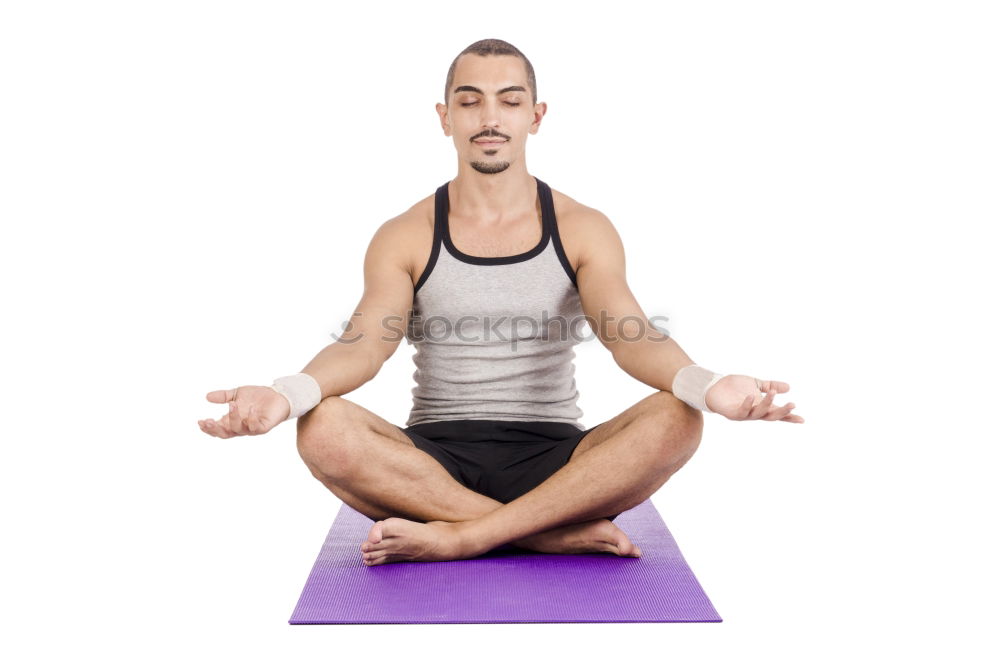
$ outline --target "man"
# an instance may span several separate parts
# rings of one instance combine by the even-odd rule
[[[525,153],[528,134],[536,134],[548,106],[537,101],[534,71],[526,57],[506,41],[477,41],[458,55],[448,72],[444,104],[436,104],[444,134],[452,137],[458,154],[458,176],[375,232],[364,261],[365,289],[347,334],[320,352],[300,373],[276,380],[273,386],[246,386],[207,394],[208,401],[229,404],[228,415],[198,422],[206,433],[220,437],[265,433],[283,420],[298,416],[298,451],[315,477],[348,505],[376,520],[360,550],[365,564],[471,558],[506,543],[547,553],[607,552],[636,558],[642,552],[611,520],[650,497],[693,455],[701,440],[704,410],[735,420],[805,421],[772,401],[790,386],[743,375],[719,375],[696,365],[674,341],[651,325],[625,283],[624,246],[608,217],[551,188],[527,172]],[[565,320],[585,318],[621,368],[657,390],[614,418],[583,431],[572,366],[574,335],[566,336]],[[413,407],[405,429],[342,397],[374,377],[404,336],[390,322],[407,320],[405,337],[417,347]],[[550,332],[553,318],[562,328]]]

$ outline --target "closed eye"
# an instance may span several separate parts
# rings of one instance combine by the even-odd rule
[[[460,105],[464,107],[474,105],[479,102],[470,102],[466,103],[461,103]],[[520,103],[514,102],[506,102],[505,101],[506,105],[512,106],[516,106],[515,107],[520,105]]]

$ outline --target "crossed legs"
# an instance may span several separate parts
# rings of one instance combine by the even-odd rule
[[[534,489],[506,505],[464,487],[428,454],[416,448],[401,430],[363,407],[337,396],[329,397],[298,420],[298,451],[313,475],[345,503],[375,520],[367,544],[362,546],[367,561],[428,560],[474,557],[506,542],[544,551],[559,533],[594,531],[601,525],[604,537],[614,536],[604,548],[594,545],[581,551],[629,551],[630,541],[606,517],[633,508],[657,491],[694,453],[701,439],[702,414],[665,391],[657,391],[584,436],[566,465]]]

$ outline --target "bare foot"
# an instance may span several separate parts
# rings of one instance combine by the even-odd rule
[[[607,552],[621,556],[641,557],[641,551],[618,526],[608,519],[601,518],[551,529],[510,543],[515,546],[546,553],[567,554],[598,552]]]
[[[391,517],[374,523],[369,532],[368,538],[360,545],[365,565],[376,565],[394,562],[417,561],[439,561],[471,558],[482,553],[471,546],[462,534],[462,522],[429,521],[425,524],[397,517]]]
[[[393,517],[375,523],[370,530],[367,540],[361,544],[364,565],[376,565],[395,562],[418,561],[438,561],[471,558],[482,554],[485,550],[477,548],[463,535],[463,522],[430,521],[426,524]],[[568,554],[606,552],[620,556],[641,557],[641,549],[632,542],[622,530],[609,520],[602,518],[560,527],[529,536],[509,544],[545,553]]]

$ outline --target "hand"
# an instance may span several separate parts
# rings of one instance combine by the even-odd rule
[[[258,435],[266,433],[289,416],[290,408],[288,401],[285,397],[270,387],[254,386],[244,386],[234,389],[212,391],[205,396],[210,402],[223,404],[228,403],[229,411],[217,421],[210,419],[199,420],[198,424],[205,433],[224,439],[242,435]]]
[[[803,424],[804,418],[789,413],[796,406],[791,403],[780,406],[773,405],[774,394],[789,392],[790,386],[785,382],[760,380],[744,375],[727,375],[714,384],[706,394],[706,403],[710,410],[721,414],[731,420],[778,420]],[[763,391],[764,396],[760,398]]]

